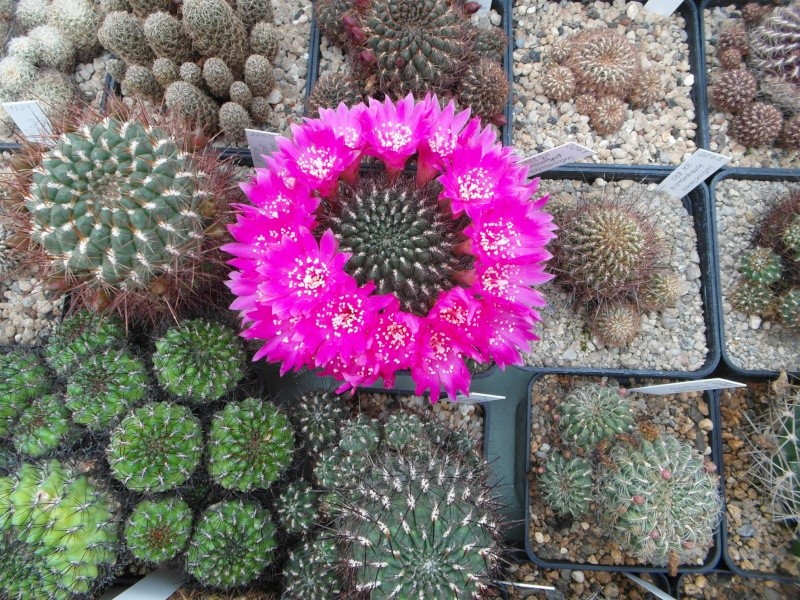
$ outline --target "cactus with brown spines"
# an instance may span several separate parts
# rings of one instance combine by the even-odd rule
[[[236,11],[238,16],[248,29],[252,29],[259,22],[274,23],[274,11],[271,0],[236,0]]]
[[[773,105],[761,102],[756,102],[744,108],[734,119],[731,128],[731,135],[743,145],[749,147],[757,147],[770,144],[779,137],[783,124],[783,116],[781,111]]]
[[[102,45],[124,60],[130,65],[137,64],[145,66],[149,66],[156,57],[147,41],[142,23],[138,18],[128,12],[111,12],[106,16],[96,35]]]
[[[760,284],[744,278],[738,282],[732,295],[731,301],[735,309],[749,315],[755,314],[765,316],[771,312],[775,303],[775,295],[768,285]]]
[[[318,108],[336,108],[342,102],[349,107],[361,103],[364,99],[364,90],[360,81],[349,75],[336,73],[323,75],[317,81],[308,98],[308,113],[313,117],[319,115]]]
[[[628,301],[614,301],[601,304],[594,312],[591,319],[591,331],[605,346],[613,348],[625,347],[631,343],[639,333],[641,324],[641,318],[638,307]]]
[[[719,52],[718,57],[719,61],[723,68],[731,70],[740,68],[743,63],[743,58],[741,52],[734,48],[728,48]]]
[[[724,71],[717,79],[712,90],[712,101],[715,106],[727,112],[735,114],[740,112],[750,105],[755,98],[757,90],[757,81],[751,72],[746,69]]]
[[[641,71],[641,64],[636,47],[623,36],[610,29],[599,29],[580,32],[573,36],[569,56],[566,63],[575,75],[578,89],[592,92],[597,95],[610,95],[625,98],[633,88]]]
[[[249,109],[249,113],[253,121],[257,124],[262,124],[268,121],[272,113],[272,108],[267,99],[262,96],[254,96]]]
[[[156,101],[161,97],[162,91],[161,86],[151,70],[147,67],[140,65],[133,64],[128,67],[125,72],[125,76],[121,83],[122,93],[127,96],[137,96],[151,100]]]
[[[795,115],[784,121],[784,124],[780,139],[782,146],[788,149],[800,150],[800,115]]]
[[[347,31],[343,22],[343,17],[354,8],[352,0],[317,0],[313,5],[316,20],[323,34],[330,40],[337,45],[343,48],[347,47],[350,41]]]
[[[247,109],[239,103],[230,101],[222,105],[219,110],[219,122],[221,131],[235,141],[241,140],[245,139],[245,129],[252,128],[253,124]]]
[[[548,98],[557,102],[563,102],[573,97],[575,90],[575,77],[570,69],[564,66],[557,65],[548,69],[542,81],[544,92]]]
[[[653,104],[662,97],[664,91],[659,70],[656,68],[647,68],[642,70],[636,85],[628,98],[633,108],[645,108]]]
[[[795,84],[800,84],[800,2],[795,1],[788,5],[776,8],[755,27],[749,33],[748,39],[750,50],[749,59],[754,67],[763,73],[775,75]]]
[[[764,16],[771,11],[773,7],[755,2],[748,2],[741,10],[742,17],[745,23],[753,23],[759,21]]]
[[[735,23],[724,28],[720,33],[718,37],[716,46],[717,52],[723,52],[729,49],[733,49],[742,56],[748,55],[749,50],[747,29],[740,23]]]
[[[147,16],[143,24],[143,31],[148,44],[158,58],[166,58],[178,64],[191,60],[193,56],[192,47],[192,41],[183,29],[181,21],[167,12],[155,12]]]
[[[668,269],[661,269],[652,273],[639,291],[638,298],[642,307],[646,310],[659,311],[669,307],[675,306],[680,298],[685,292],[684,280],[679,274],[672,270]]]
[[[624,124],[627,118],[627,105],[618,96],[606,95],[596,99],[590,113],[590,124],[595,131],[602,135],[608,135],[619,131]]]
[[[495,63],[502,64],[506,48],[508,44],[508,39],[504,32],[490,28],[482,28],[476,30],[474,37],[474,52],[484,58],[494,61]]]
[[[480,117],[486,121],[504,123],[505,119],[502,114],[508,99],[510,87],[506,73],[500,65],[488,59],[483,58],[469,67],[463,76],[459,85],[458,98],[462,105],[471,109],[473,114]]]

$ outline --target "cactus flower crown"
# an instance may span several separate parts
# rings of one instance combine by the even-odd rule
[[[267,340],[255,357],[282,363],[282,372],[308,367],[344,382],[338,392],[373,383],[380,376],[391,386],[398,370],[410,370],[418,395],[430,388],[434,402],[442,388],[452,397],[470,387],[466,359],[496,363],[501,367],[521,362],[520,351],[536,338],[533,328],[545,299],[530,287],[550,279],[543,266],[550,255],[544,248],[553,236],[552,218],[540,209],[547,198],[533,199],[538,180],[531,181],[513,150],[496,143],[494,133],[466,111],[457,113],[452,102],[442,109],[435,95],[418,102],[410,95],[403,99],[320,110],[320,117],[293,127],[293,139],[278,138],[279,150],[267,159],[268,170],[257,170],[254,179],[242,186],[252,204],[239,206],[238,220],[229,228],[236,242],[223,247],[234,257],[228,285],[237,298],[230,308],[239,311],[246,328],[243,337]],[[359,173],[362,160],[367,156],[385,168]],[[405,169],[412,162],[417,174]]]

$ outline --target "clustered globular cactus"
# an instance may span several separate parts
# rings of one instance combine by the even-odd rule
[[[601,440],[613,438],[616,434],[626,434],[632,432],[634,422],[630,400],[624,390],[614,386],[603,386],[596,384],[588,384],[572,390],[558,407],[560,413],[559,426],[563,441],[581,448],[591,448],[597,445]]]
[[[45,349],[45,357],[48,364],[54,371],[63,375],[77,367],[84,361],[93,355],[100,354],[110,349],[120,347],[124,344],[125,332],[119,323],[113,318],[105,318],[84,310],[66,317],[54,330],[47,342]]]
[[[365,82],[377,94],[397,99],[411,93],[416,96],[431,91],[442,97],[457,97],[459,102],[484,120],[500,125],[505,123],[503,112],[508,100],[509,84],[502,68],[503,53],[507,43],[505,35],[499,29],[481,30],[471,24],[469,16],[479,7],[474,3],[439,0],[374,0],[367,2],[352,0],[323,0],[314,4],[317,20],[324,35],[352,57],[351,73],[336,79],[319,79],[320,92],[313,91],[309,103],[310,112],[321,107],[335,108],[340,101],[348,102],[363,91],[346,82],[351,79]]]
[[[187,503],[175,497],[169,497],[158,500],[143,500],[138,503],[125,522],[124,537],[126,546],[133,556],[139,560],[151,563],[161,563],[174,557],[186,547],[192,531],[192,513]]]
[[[656,69],[642,69],[638,49],[622,35],[611,29],[592,29],[579,32],[559,41],[549,57],[552,63],[542,83],[546,97],[557,102],[563,102],[577,96],[583,97],[580,103],[576,102],[577,111],[589,116],[591,127],[600,135],[610,135],[620,130],[627,119],[628,103],[635,108],[645,108],[658,101],[662,92],[661,77]]]
[[[342,189],[340,196],[340,211],[331,214],[328,222],[323,225],[332,229],[341,250],[353,254],[345,265],[345,271],[354,277],[360,286],[373,280],[378,294],[392,294],[397,297],[403,310],[419,315],[426,315],[436,299],[441,293],[458,285],[458,278],[472,267],[473,256],[456,251],[466,240],[463,230],[470,222],[466,215],[453,219],[451,211],[439,202],[441,187],[437,182],[432,182],[420,189],[413,184],[413,176],[404,175],[391,185],[383,174],[371,177],[363,176],[356,190]]]
[[[47,371],[38,356],[20,351],[14,351],[0,354],[0,437],[11,433],[17,420],[26,408],[35,400],[50,392],[50,387]]]
[[[203,446],[202,430],[197,419],[188,408],[174,403],[160,402],[146,405],[131,411],[111,433],[110,440],[106,450],[107,459],[114,477],[125,485],[129,490],[150,493],[167,491],[185,482],[199,465]]]
[[[188,320],[173,328],[169,329],[163,337],[156,341],[156,350],[153,356],[153,365],[160,385],[171,394],[195,403],[216,401],[232,390],[244,375],[245,361],[244,349],[235,331],[222,325],[202,320]]]
[[[223,487],[244,492],[256,489],[266,489],[275,482],[291,463],[294,451],[294,432],[287,418],[271,403],[249,398],[239,402],[231,402],[213,417],[208,437],[208,471],[212,478]]]
[[[290,534],[301,534],[311,529],[318,518],[318,511],[316,505],[316,495],[311,485],[303,481],[295,481],[288,485],[286,489],[278,498],[276,504],[277,508],[276,512],[279,524]]]
[[[656,438],[653,442],[643,440],[638,448],[625,443],[614,446],[609,455],[610,463],[598,476],[598,493],[599,515],[621,546],[642,562],[662,567],[668,565],[671,575],[675,575],[678,564],[691,562],[704,555],[713,542],[713,533],[719,521],[722,503],[718,486],[718,478],[690,445],[667,435]]]
[[[590,463],[580,458],[565,459],[561,454],[554,454],[549,459],[539,480],[542,495],[545,501],[555,512],[564,515],[568,514],[578,518],[589,510],[589,505],[593,498],[592,467]]]
[[[123,82],[123,93],[165,103],[172,112],[182,119],[199,127],[211,136],[221,130],[234,139],[243,139],[245,128],[264,123],[269,119],[271,111],[267,98],[275,85],[271,61],[277,57],[279,36],[273,24],[274,16],[270,0],[185,0],[177,17],[170,2],[149,2],[107,14],[98,33],[101,44],[128,63]],[[243,104],[229,94],[230,84],[235,80],[245,80],[259,99],[255,107]],[[179,68],[180,80],[174,75]]]
[[[48,394],[35,399],[31,404],[24,409],[14,428],[11,440],[16,451],[21,454],[36,458],[48,455],[68,440],[76,431],[70,421],[69,411],[60,396],[56,394]]]
[[[0,554],[1,558],[0,563],[0,593],[7,598],[44,598],[64,600],[92,593],[98,581],[108,576],[117,559],[118,529],[117,507],[110,494],[75,468],[59,461],[54,460],[38,464],[23,463],[9,475],[0,478]]]
[[[204,511],[195,527],[186,555],[186,570],[203,585],[220,589],[227,589],[245,585],[257,577],[271,561],[276,545],[274,524],[270,520],[269,512],[256,503],[240,500],[231,500],[212,505]]]

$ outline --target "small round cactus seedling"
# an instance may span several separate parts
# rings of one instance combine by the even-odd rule
[[[363,460],[360,455],[355,455],[345,452],[339,447],[324,449],[316,462],[314,473],[315,479],[321,487],[328,489],[338,489],[352,484],[363,470]]]
[[[747,279],[742,279],[738,283],[734,290],[731,301],[735,309],[749,315],[764,315],[772,309],[776,298],[775,295],[768,285],[756,283]]]
[[[289,534],[301,534],[311,529],[315,523],[318,515],[316,504],[316,494],[310,485],[303,481],[295,481],[290,484],[277,500],[277,511],[278,521]]]
[[[323,449],[332,445],[338,441],[341,427],[346,415],[341,396],[332,393],[318,391],[303,395],[295,404],[293,410],[293,418],[308,450],[313,454],[317,454]]]
[[[777,309],[781,320],[786,326],[796,330],[800,330],[800,287],[793,287],[781,296],[778,300]]]
[[[153,355],[153,363],[159,382],[165,390],[181,398],[185,398],[194,402],[213,402],[232,390],[244,375],[245,355],[242,345],[235,331],[225,326],[200,320],[185,321],[178,327],[169,330],[164,337],[156,341],[156,351]]]
[[[582,448],[591,448],[604,439],[613,438],[616,434],[630,433],[633,429],[634,422],[630,400],[618,387],[604,386],[596,384],[588,384],[572,390],[558,407],[561,414],[559,425],[564,441]]]
[[[100,317],[87,311],[81,311],[63,320],[50,337],[45,350],[45,357],[49,365],[58,373],[63,374],[72,369],[91,355],[100,353],[107,349],[123,345],[125,338],[125,331],[116,320]]]
[[[591,465],[586,461],[580,458],[564,459],[561,454],[555,454],[547,461],[545,473],[539,479],[540,488],[544,499],[554,512],[564,515],[568,514],[577,517],[586,513],[593,498],[592,493],[593,486]]]
[[[603,303],[595,312],[591,324],[591,332],[598,337],[602,344],[609,347],[624,347],[631,343],[640,332],[641,317],[636,306],[627,301],[618,302],[614,301]]]
[[[4,354],[0,354],[0,436],[4,436],[11,431],[14,423],[25,408],[30,405],[33,400],[49,392],[50,388],[46,370],[41,361],[36,355],[18,351],[14,351]]]
[[[144,500],[138,503],[125,523],[124,534],[126,545],[135,558],[150,563],[161,563],[174,557],[186,547],[191,533],[192,525],[192,513],[187,503],[177,498],[167,498],[159,500]]]
[[[749,280],[759,284],[768,285],[778,281],[782,272],[782,267],[780,257],[772,249],[761,247],[756,247],[747,250],[742,256],[740,265],[740,269],[743,275]]]
[[[167,491],[185,482],[200,463],[203,439],[200,424],[188,408],[177,404],[162,402],[145,405],[130,412],[113,431],[106,451],[108,462],[115,477],[130,490],[149,493]]]
[[[146,397],[148,380],[145,364],[125,349],[110,349],[102,353],[90,356],[70,374],[67,385],[66,401],[74,422],[85,425],[92,431],[102,431],[115,425],[130,408]]]
[[[400,451],[420,444],[421,440],[425,440],[425,424],[418,416],[408,413],[402,412],[393,414],[389,416],[384,427],[384,433],[387,445],[391,448]]]
[[[69,412],[59,395],[51,394],[36,399],[22,413],[18,422],[13,429],[12,443],[17,452],[36,458],[44,456],[58,448],[62,443],[66,442],[75,431],[70,421]]]
[[[316,598],[336,597],[341,591],[341,577],[337,567],[340,561],[339,554],[335,540],[318,536],[304,543],[290,553],[284,572],[286,579],[286,587],[282,596],[282,600],[305,600]]]
[[[243,492],[255,489],[266,489],[279,477],[292,461],[294,450],[294,432],[287,418],[271,403],[249,398],[240,402],[232,402],[214,416],[209,433],[209,461],[208,470],[213,479],[226,489],[235,489]]]
[[[342,450],[351,454],[359,454],[370,453],[376,449],[380,439],[381,433],[381,427],[378,421],[361,414],[355,419],[346,423],[341,432],[341,438],[339,445]]]
[[[187,551],[186,570],[202,584],[213,588],[226,589],[245,585],[257,577],[271,561],[276,546],[275,527],[271,521],[267,510],[252,502],[234,500],[215,504],[205,510],[199,519]]]
[[[683,279],[679,274],[671,270],[666,269],[653,272],[638,293],[638,297],[642,306],[647,310],[660,311],[664,309],[676,306],[681,296],[684,294],[685,290]]]

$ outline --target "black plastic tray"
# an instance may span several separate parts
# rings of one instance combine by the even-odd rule
[[[504,55],[504,68],[511,88],[504,112],[507,123],[502,127],[500,136],[503,146],[511,145],[513,125],[513,29],[511,9],[511,0],[491,0],[491,8],[501,15],[501,26],[508,39],[508,43]],[[321,53],[320,46],[321,34],[316,21],[316,15],[314,15],[312,22],[306,85],[305,104],[304,114],[308,115],[308,97],[319,76]]]
[[[720,321],[717,255],[713,235],[713,219],[709,208],[708,187],[703,182],[682,200],[689,214],[693,216],[697,238],[701,275],[701,293],[704,316],[708,354],[702,367],[695,371],[676,371],[591,367],[521,367],[530,372],[568,372],[572,374],[603,376],[647,377],[664,377],[698,379],[711,374],[719,364],[720,358],[719,325]],[[572,179],[590,182],[600,177],[609,181],[630,180],[646,183],[660,182],[673,171],[673,167],[646,166],[634,167],[623,165],[599,165],[566,165],[541,174],[541,179]]]
[[[718,183],[727,178],[751,180],[778,181],[800,181],[800,170],[784,169],[740,168],[729,168],[716,174],[709,183],[709,199],[711,219],[713,244],[715,252],[719,251],[717,239],[716,197],[715,192]],[[716,286],[719,291],[716,298],[717,306],[716,310],[719,317],[719,330],[722,364],[729,373],[742,378],[775,378],[779,374],[779,370],[747,370],[736,365],[727,352],[723,313],[722,290],[719,269],[718,256],[714,256],[718,266],[715,272]]]
[[[681,600],[687,597],[683,595],[683,575],[675,581],[675,589],[673,595],[677,600]],[[725,570],[719,569],[708,573],[718,575],[725,578],[729,578],[735,575],[742,575]],[[784,597],[789,600],[792,598],[800,597],[800,588],[794,592],[797,595],[793,596],[788,595]],[[791,593],[793,592],[789,590],[782,590]],[[780,590],[775,592],[780,594]]]
[[[602,571],[625,571],[633,573],[666,573],[666,569],[650,566],[604,565],[585,563],[578,563],[562,560],[551,560],[540,558],[531,548],[529,531],[530,523],[530,501],[528,473],[530,469],[531,413],[530,408],[532,386],[542,376],[555,372],[536,374],[530,381],[525,405],[517,408],[517,422],[525,423],[525,436],[517,439],[525,439],[525,446],[517,451],[525,456],[525,471],[515,482],[515,487],[524,494],[525,534],[524,538],[526,551],[531,561],[544,568]],[[720,561],[722,550],[722,532],[724,521],[724,506],[723,510],[723,519],[714,534],[714,543],[702,565],[678,567],[678,573],[703,573],[714,569]],[[709,441],[712,450],[711,457],[720,472],[722,461],[718,420],[714,425]],[[705,391],[704,396],[708,403],[710,416],[719,416],[719,395],[717,391]],[[671,377],[660,376],[647,376],[648,379],[675,379]],[[558,373],[571,376],[577,374],[571,371],[562,370]],[[628,380],[630,376],[617,377],[618,380]],[[724,485],[722,478],[720,478],[720,486]]]

